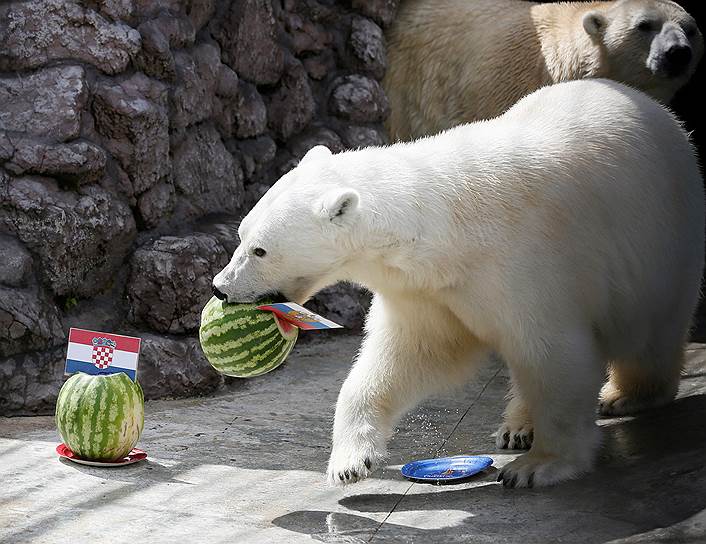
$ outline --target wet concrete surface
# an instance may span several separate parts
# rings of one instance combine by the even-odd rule
[[[706,543],[706,345],[691,344],[679,398],[670,406],[634,417],[599,420],[605,439],[596,471],[578,480],[547,489],[514,490],[496,483],[497,470],[522,452],[496,451],[492,435],[500,423],[509,376],[501,364],[489,363],[474,380],[458,391],[429,400],[403,420],[391,442],[388,466],[375,472],[372,478],[344,489],[327,487],[324,474],[330,449],[330,431],[337,394],[361,339],[354,336],[328,336],[324,341],[299,344],[284,366],[265,376],[243,382],[215,397],[147,402],[145,430],[138,446],[148,451],[149,461],[114,469],[83,466],[57,459],[54,449],[59,441],[52,417],[0,418],[0,543],[128,542],[283,543],[315,541],[357,543],[363,542],[584,543]],[[464,453],[491,455],[495,466],[460,485],[439,486],[408,482],[399,473],[400,465],[414,459]]]

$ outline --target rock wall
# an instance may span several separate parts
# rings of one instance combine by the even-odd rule
[[[237,222],[277,178],[292,167],[311,146],[322,143],[336,150],[386,142],[381,124],[389,108],[379,82],[386,68],[383,28],[392,21],[398,0],[135,0],[28,0],[0,4],[0,415],[50,412],[61,384],[67,331],[72,326],[139,335],[145,340],[140,365],[141,382],[148,398],[206,393],[223,382],[204,360],[195,337],[201,308],[210,295],[210,279],[227,261],[236,244]],[[339,286],[317,298],[312,307],[353,328],[360,326],[368,295],[350,287]]]

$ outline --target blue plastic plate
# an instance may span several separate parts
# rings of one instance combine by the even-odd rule
[[[485,456],[478,456],[461,455],[449,457],[414,461],[404,465],[401,469],[401,473],[405,478],[416,481],[442,482],[450,482],[467,478],[480,472],[491,466],[493,462],[492,458]]]

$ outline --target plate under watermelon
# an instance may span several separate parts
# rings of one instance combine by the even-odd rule
[[[113,467],[128,465],[141,461],[147,458],[147,453],[141,449],[133,448],[128,455],[121,459],[112,462],[90,460],[84,459],[79,457],[64,444],[62,443],[55,448],[60,457],[64,458],[76,463],[92,466]]]

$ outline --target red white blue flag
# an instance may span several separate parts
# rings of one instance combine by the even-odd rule
[[[342,328],[342,326],[319,315],[312,312],[300,305],[292,302],[287,302],[258,306],[257,308],[262,310],[271,311],[281,318],[303,330]]]
[[[139,338],[74,328],[70,328],[65,371],[66,375],[81,371],[88,374],[108,374],[124,372],[134,381],[136,376],[141,340]]]

